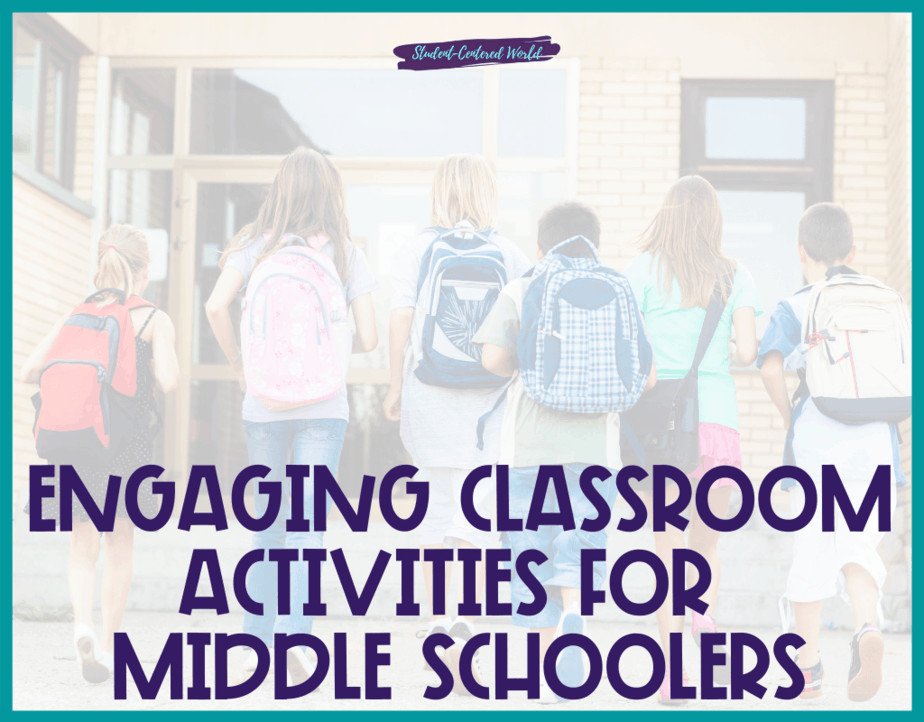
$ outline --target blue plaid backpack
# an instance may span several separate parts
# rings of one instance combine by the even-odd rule
[[[554,246],[537,265],[524,296],[517,348],[521,379],[526,394],[536,402],[559,411],[588,414],[622,412],[634,405],[643,392],[652,362],[652,352],[643,331],[640,313],[628,280],[621,274],[601,264],[594,245],[582,236],[576,236]],[[591,257],[570,257],[559,252],[562,247],[577,242],[585,243],[591,251]]]
[[[508,280],[502,251],[490,238],[491,230],[479,232],[468,229],[435,228],[436,233],[422,259],[417,288],[418,306],[424,313],[419,361],[413,373],[425,384],[458,388],[480,388],[502,386],[507,380],[486,371],[481,364],[481,349],[472,340]]]

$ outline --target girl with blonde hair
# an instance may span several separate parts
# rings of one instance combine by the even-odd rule
[[[273,470],[268,478],[283,479],[287,464],[323,465],[336,473],[350,412],[345,381],[328,397],[302,405],[273,405],[248,387],[244,379],[261,377],[260,361],[243,358],[230,310],[235,300],[261,272],[261,265],[299,245],[327,258],[324,266],[332,265],[339,281],[337,303],[352,311],[355,329],[352,341],[353,352],[369,352],[378,344],[372,293],[376,284],[363,251],[352,243],[344,208],[342,178],[331,160],[313,149],[298,148],[284,159],[254,222],[240,231],[221,258],[221,272],[206,304],[206,313],[214,335],[245,391],[242,413],[250,463],[264,465]],[[313,619],[302,612],[307,596],[308,580],[305,565],[294,565],[291,583],[290,614],[276,616],[279,605],[275,564],[266,562],[254,565],[246,581],[251,597],[263,605],[263,615],[245,614],[244,631],[259,637],[271,648],[275,633],[310,633]],[[291,515],[292,499],[287,486],[282,510],[267,530],[254,533],[254,548],[321,548],[324,536],[319,532],[287,532],[285,520]],[[303,650],[299,647],[288,652],[288,670],[294,679],[306,679],[314,667]],[[295,326],[296,316],[304,319],[307,306],[284,318],[286,335],[306,349],[304,335]],[[310,519],[313,507],[313,476],[304,482],[302,518]],[[256,666],[256,655],[251,652],[242,664],[244,675]],[[258,515],[264,513],[268,502],[265,494],[255,494]]]
[[[452,545],[483,547],[491,540],[470,526],[461,514],[460,490],[467,472],[482,464],[494,464],[499,457],[500,413],[491,414],[482,435],[483,448],[479,448],[476,430],[482,417],[492,410],[505,390],[502,379],[487,377],[471,339],[502,285],[522,275],[531,266],[523,252],[494,229],[498,201],[494,170],[480,155],[451,155],[440,162],[433,177],[431,225],[399,249],[392,262],[393,293],[390,321],[390,386],[384,401],[385,418],[400,422],[400,436],[415,465],[421,470],[417,478],[430,481],[428,515],[418,530],[422,549]],[[472,634],[470,623],[464,619],[451,620],[445,612],[437,612],[431,607],[432,619],[428,631],[446,631],[462,637]],[[461,258],[468,251],[485,260],[481,270]],[[449,268],[461,269],[449,280]]]
[[[722,217],[718,196],[711,183],[699,176],[684,176],[670,187],[661,207],[641,238],[642,254],[635,258],[626,271],[644,318],[648,337],[653,349],[658,380],[682,379],[689,373],[711,298],[716,293],[723,309],[716,329],[698,369],[699,439],[700,463],[690,476],[696,481],[711,468],[722,465],[741,466],[741,456],[735,386],[730,370],[731,363],[745,366],[755,361],[757,349],[755,317],[760,311],[754,281],[745,267],[725,255],[722,249]],[[703,555],[712,569],[712,583],[702,598],[710,606],[707,615],[693,614],[691,631],[698,645],[701,633],[717,631],[712,612],[717,594],[719,575],[717,549],[718,533],[694,516],[689,533],[689,547]],[[669,570],[674,549],[685,546],[683,532],[673,529],[655,533],[656,552]],[[725,479],[711,486],[708,504],[715,515],[725,516],[735,482]],[[670,632],[683,631],[684,619],[672,617],[666,604],[657,614],[662,645],[667,659]],[[667,675],[658,697],[662,704],[673,704]]]
[[[102,508],[107,493],[109,474],[120,475],[125,482],[132,471],[151,462],[155,437],[160,425],[155,390],[166,394],[175,388],[178,376],[174,327],[167,314],[140,298],[148,285],[149,257],[148,242],[142,232],[129,225],[112,225],[99,240],[94,286],[99,290],[85,302],[102,309],[119,303],[129,307],[128,315],[135,343],[136,389],[134,396],[124,397],[111,393],[109,397],[112,433],[107,451],[89,444],[82,451],[48,459],[51,463],[72,465],[89,490],[98,508]],[[74,640],[82,676],[91,683],[105,682],[112,673],[113,634],[120,630],[131,584],[133,549],[133,524],[127,516],[122,483],[113,531],[100,534],[81,505],[75,505],[68,574],[75,626]],[[43,373],[53,365],[50,354],[71,313],[54,326],[25,362],[20,375],[25,383],[39,383]],[[93,630],[95,570],[102,542],[105,549],[101,593],[103,633],[99,640]],[[160,507],[148,480],[139,489],[139,506],[144,515],[153,516]],[[44,506],[57,506],[58,495]]]

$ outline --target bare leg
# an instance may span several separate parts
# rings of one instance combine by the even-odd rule
[[[562,607],[564,611],[573,610],[579,610],[581,597],[580,590],[573,588],[561,587],[560,590],[562,601]]]
[[[69,585],[75,625],[85,625],[92,627],[93,604],[95,587],[95,572],[96,562],[99,555],[99,533],[90,521],[75,521],[71,534],[69,569]]]
[[[129,519],[116,519],[114,531],[104,535],[105,557],[105,565],[103,573],[102,596],[103,635],[101,641],[102,648],[108,652],[112,651],[114,633],[121,629],[132,578],[133,558],[133,526]]]
[[[695,514],[691,524],[689,539],[689,548],[701,554],[708,564],[712,574],[710,586],[703,596],[703,600],[708,604],[710,610],[714,608],[719,588],[720,569],[719,560],[717,552],[719,532],[708,526]],[[709,497],[709,505],[713,514],[722,518],[726,517],[730,502],[733,487],[729,486],[717,488],[713,486],[710,490]]]
[[[425,593],[429,607],[431,621],[447,616],[449,602],[447,598],[446,602],[447,610],[444,610],[443,614],[437,615],[434,610],[434,604],[435,592],[433,584],[433,578],[432,565],[429,563],[422,563],[423,578],[425,589]],[[452,563],[445,564],[445,579],[444,598],[447,590],[451,588],[452,572]],[[426,549],[442,549],[442,545],[421,546],[422,559]]]
[[[683,548],[685,544],[683,532],[673,527],[669,526],[664,532],[653,532],[655,552],[667,571],[668,579],[672,578],[673,549]],[[676,617],[672,615],[670,602],[661,605],[657,611],[656,616],[661,644],[665,654],[665,660],[669,655],[670,644],[670,633],[682,631],[685,617]],[[676,498],[678,491],[675,485],[671,485],[666,491],[667,503],[671,503]],[[645,499],[650,519],[652,508],[652,496],[647,492]]]
[[[846,583],[846,590],[849,598],[854,619],[855,632],[866,624],[877,625],[878,611],[879,590],[871,575],[861,566],[851,563],[843,567]]]
[[[804,639],[806,643],[799,651],[799,666],[803,668],[813,667],[819,660],[819,646],[821,625],[822,601],[812,602],[792,602],[792,606],[795,620],[795,632]]]

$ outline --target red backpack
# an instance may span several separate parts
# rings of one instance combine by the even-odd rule
[[[35,400],[37,411],[34,429],[37,453],[43,458],[68,464],[67,456],[78,452],[83,458],[87,453],[111,451],[111,410],[114,393],[128,398],[135,396],[137,377],[135,334],[131,316],[132,309],[154,306],[149,302],[135,295],[127,297],[122,291],[105,289],[92,295],[72,311],[55,340],[45,360]],[[102,298],[114,295],[118,298],[115,302],[97,305]]]

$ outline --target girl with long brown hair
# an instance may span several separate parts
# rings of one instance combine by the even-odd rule
[[[325,465],[334,473],[338,466],[349,414],[346,384],[342,374],[334,391],[304,404],[275,404],[249,386],[244,379],[260,379],[270,386],[285,369],[267,366],[273,359],[242,358],[242,350],[231,316],[231,306],[240,293],[247,290],[252,277],[270,281],[260,266],[276,263],[281,255],[298,255],[300,247],[313,259],[315,271],[325,277],[338,276],[335,293],[324,302],[352,313],[355,328],[351,345],[354,352],[369,352],[378,344],[372,295],[375,282],[362,250],[352,243],[345,213],[341,176],[329,158],[314,150],[301,147],[285,158],[253,223],[240,230],[221,259],[221,272],[206,304],[207,317],[216,338],[245,391],[242,413],[250,463],[264,465],[272,469],[271,479],[284,479],[286,464]],[[263,605],[263,615],[246,614],[243,628],[272,646],[274,633],[310,633],[313,619],[300,611],[307,600],[308,580],[304,565],[295,565],[291,585],[290,614],[276,616],[279,606],[277,581],[273,563],[255,564],[246,581],[252,598]],[[290,309],[276,307],[269,322],[278,324],[290,351],[296,349],[289,366],[307,363],[310,345],[330,331],[329,317],[311,319],[308,301]],[[269,529],[254,534],[254,548],[319,548],[324,543],[321,532],[287,532],[284,520],[290,516],[292,500],[287,484],[282,509]],[[294,679],[306,678],[313,668],[302,648],[289,651],[288,668]],[[310,520],[313,507],[313,480],[304,480],[303,509],[298,513]],[[257,513],[264,514],[268,502],[264,494],[255,494]],[[249,655],[242,666],[245,672],[256,664],[256,655]],[[349,348],[337,361],[348,362]]]
[[[717,327],[698,369],[699,437],[700,463],[691,476],[696,481],[709,469],[722,465],[741,466],[741,457],[735,385],[729,369],[731,364],[746,366],[755,360],[757,349],[755,316],[760,313],[755,284],[748,270],[725,254],[722,248],[723,223],[718,196],[711,183],[699,176],[684,176],[670,187],[660,209],[640,239],[642,252],[626,270],[639,304],[654,353],[658,381],[684,378],[690,370],[711,297],[716,292],[723,308]],[[693,614],[692,633],[698,644],[701,633],[717,631],[712,612],[717,594],[719,575],[717,551],[718,533],[694,516],[686,542],[682,532],[673,528],[655,534],[656,551],[669,570],[674,549],[687,545],[704,556],[712,570],[712,583],[702,599],[710,606],[707,615]],[[713,513],[721,517],[727,512],[734,483],[723,479],[712,486],[708,499]],[[667,659],[670,633],[683,631],[684,618],[672,617],[666,604],[658,613],[659,631]],[[672,704],[667,676],[658,696],[661,703]]]

